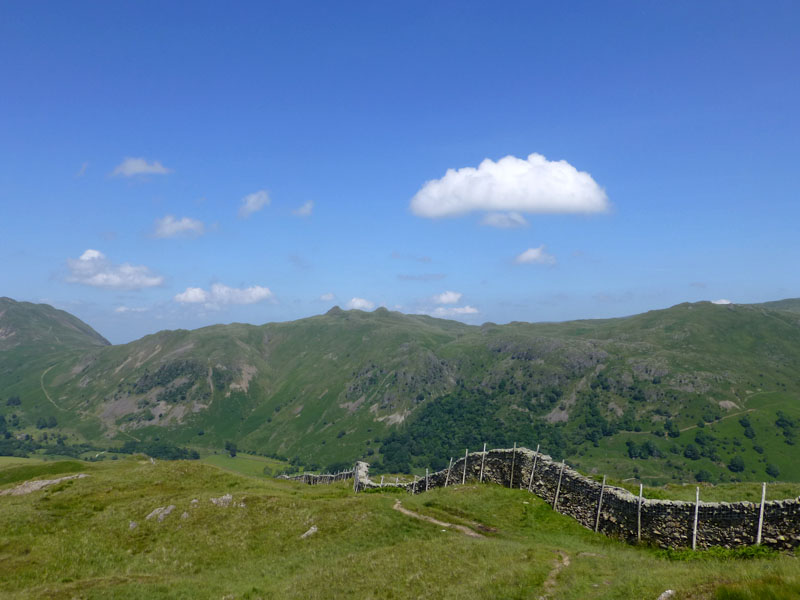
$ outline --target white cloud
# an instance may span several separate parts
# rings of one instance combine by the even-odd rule
[[[143,307],[135,307],[119,306],[113,310],[114,312],[123,314],[126,313],[140,313],[148,311]]]
[[[270,204],[270,199],[268,193],[264,190],[260,190],[246,196],[242,199],[242,203],[239,209],[238,214],[240,218],[246,218],[259,211]]]
[[[442,178],[426,182],[411,200],[410,207],[415,215],[428,218],[454,217],[477,211],[500,211],[509,213],[507,221],[512,220],[511,213],[590,213],[606,211],[609,206],[608,199],[604,191],[588,173],[579,171],[565,161],[548,161],[543,155],[533,153],[525,159],[507,156],[495,162],[487,158],[476,168],[449,169]]]
[[[180,303],[189,304],[202,303],[211,308],[227,304],[251,304],[272,298],[273,294],[269,288],[260,286],[253,286],[246,288],[233,288],[222,284],[216,283],[211,286],[210,290],[206,290],[196,287],[188,287],[185,291],[174,296],[174,300]]]
[[[712,304],[721,305],[725,305],[732,304],[731,300],[725,299],[721,299],[717,300],[711,301]]]
[[[308,201],[301,206],[292,212],[294,215],[300,217],[308,217],[312,215],[314,205],[313,201]]]
[[[201,288],[193,287],[188,287],[185,291],[174,296],[174,300],[180,303],[202,303],[207,301],[210,294]]]
[[[467,305],[460,307],[438,307],[428,314],[437,317],[463,316],[477,314],[480,312],[477,308]]]
[[[335,294],[334,294],[330,292],[328,293],[324,293],[318,298],[322,301],[333,301],[335,298]]]
[[[67,265],[70,272],[67,281],[97,287],[117,289],[138,289],[158,286],[163,283],[164,277],[153,274],[147,266],[138,266],[127,263],[116,265],[109,261],[103,253],[92,249],[88,249],[77,259],[67,259]]]
[[[374,309],[375,305],[374,303],[368,300],[362,298],[354,297],[347,303],[347,309],[355,309],[367,311]]]
[[[458,292],[452,291],[446,291],[433,297],[433,301],[438,304],[455,304],[459,302],[463,294]]]
[[[481,222],[484,225],[500,228],[518,228],[527,226],[529,222],[518,212],[513,211],[509,212],[492,212],[485,215]]]
[[[187,217],[178,219],[172,215],[166,215],[165,217],[156,220],[155,225],[154,236],[158,238],[170,238],[182,236],[197,236],[202,235],[205,231],[205,226],[201,221]]]
[[[523,252],[514,259],[517,264],[536,264],[553,265],[557,262],[555,256],[545,253],[545,246],[543,245],[536,248],[530,248]]]
[[[148,175],[157,174],[161,175],[170,173],[171,169],[166,168],[158,161],[147,162],[146,158],[135,158],[127,157],[112,171],[112,176],[119,176],[130,177],[138,175]]]

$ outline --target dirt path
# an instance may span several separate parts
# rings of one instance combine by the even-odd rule
[[[750,408],[735,413],[731,413],[721,417],[716,421],[707,423],[707,426],[712,426],[720,421],[728,419],[745,414],[758,411],[754,408]],[[652,435],[653,431],[641,431],[637,432],[629,431],[624,432],[630,435]],[[699,428],[697,424],[678,429],[683,432]],[[666,437],[666,433],[663,435]]]
[[[452,528],[467,536],[475,538],[483,538],[482,535],[463,525],[454,524],[441,521],[434,518],[417,513],[407,509],[402,506],[400,500],[396,500],[393,509],[398,511],[407,516],[428,522],[444,528]]]
[[[570,558],[564,551],[557,551],[558,556],[554,562],[554,566],[549,573],[543,585],[543,595],[539,596],[539,600],[545,600],[549,599],[556,585],[556,580],[560,572],[570,564]]]
[[[720,418],[717,422],[720,421],[751,412],[755,412],[756,409],[750,408],[752,409],[748,409],[735,413],[731,413]],[[680,429],[679,431],[682,432],[698,428],[697,424]],[[710,423],[707,425],[711,425],[714,423]]]
[[[41,374],[40,378],[40,382],[41,388],[47,399],[58,409],[63,411],[65,409],[58,405],[50,396],[45,387],[44,382],[44,377],[50,370],[56,366],[55,364],[49,367]]]

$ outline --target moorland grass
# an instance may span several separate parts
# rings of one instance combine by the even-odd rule
[[[295,482],[245,477],[194,461],[155,462],[130,458],[86,465],[87,478],[68,481],[25,496],[0,498],[0,597],[7,598],[389,598],[537,598],[548,591],[551,598],[655,598],[666,589],[675,589],[677,598],[749,598],[765,589],[783,599],[800,585],[800,568],[795,556],[771,554],[769,559],[742,560],[718,555],[705,560],[674,560],[651,548],[635,547],[592,533],[527,492],[490,485],[455,486],[413,496],[401,493],[353,494],[350,482],[311,487]],[[407,509],[451,523],[464,524],[485,533],[481,540],[404,515],[392,508],[398,498]],[[570,560],[546,591],[545,583],[561,552]],[[171,505],[177,508],[162,521],[144,518],[156,508]],[[209,500],[230,493],[234,499],[229,507],[216,506]],[[314,525],[319,532],[305,539],[300,536]]]

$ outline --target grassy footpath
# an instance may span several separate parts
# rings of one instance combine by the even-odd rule
[[[312,487],[290,482],[245,477],[195,461],[151,462],[133,458],[90,464],[78,463],[88,478],[68,481],[26,496],[0,498],[0,598],[236,598],[540,598],[657,598],[665,589],[676,589],[676,598],[706,599],[797,598],[800,594],[800,566],[795,556],[777,555],[748,560],[681,553],[676,561],[653,549],[636,548],[593,534],[531,495],[488,485],[457,486],[414,496],[389,492],[353,495],[349,483]],[[59,463],[0,466],[0,474],[8,473],[0,490],[33,477],[51,478]],[[483,528],[484,538],[476,539],[402,514],[392,508],[397,498],[410,510],[448,522]],[[171,505],[177,508],[161,522],[144,519],[154,508]],[[234,504],[224,508],[209,501],[230,493]],[[305,540],[300,538],[313,524],[319,532]],[[570,562],[552,577],[554,564],[566,562]],[[62,473],[75,472],[72,464],[61,465]]]

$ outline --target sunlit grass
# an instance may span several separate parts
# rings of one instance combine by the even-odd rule
[[[350,481],[320,487],[238,475],[194,461],[151,463],[135,458],[85,465],[89,478],[65,482],[26,496],[0,498],[0,597],[7,598],[441,598],[532,598],[543,594],[543,585],[561,552],[571,561],[554,580],[552,598],[655,598],[666,589],[676,589],[679,598],[715,598],[719,587],[727,594],[747,593],[764,582],[781,593],[800,585],[800,570],[794,557],[784,555],[746,560],[712,557],[708,560],[673,560],[652,549],[633,547],[593,533],[528,493],[492,485],[455,486],[417,495],[399,493],[353,494]],[[392,509],[397,498],[411,510],[448,522],[467,525],[484,534],[482,540],[408,517]],[[177,508],[161,522],[144,519],[154,508],[174,504]],[[225,508],[209,502],[230,492],[234,504]],[[300,539],[313,524],[319,529],[315,535]],[[0,475],[18,467],[0,468]]]

